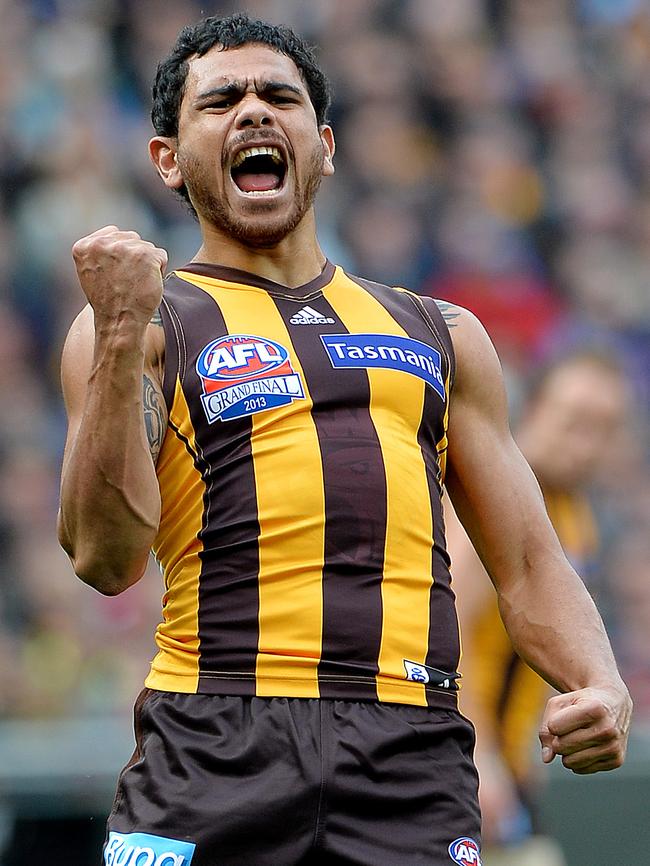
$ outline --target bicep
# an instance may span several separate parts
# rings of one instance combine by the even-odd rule
[[[67,416],[68,424],[63,463],[64,471],[77,435],[83,415],[89,379],[92,371],[94,347],[94,332],[92,308],[88,304],[74,320],[67,336],[63,349],[61,363],[61,381],[63,398]]]
[[[458,365],[456,382],[450,408],[448,465],[446,483],[454,506],[492,580],[498,587],[527,569],[529,560],[544,552],[558,552],[559,544],[547,516],[541,492],[532,471],[512,438],[508,422],[508,408],[500,365],[495,350],[480,324],[469,314],[464,313],[462,328],[458,328],[455,344]]]
[[[86,398],[93,367],[94,347],[94,322],[92,308],[88,305],[77,317],[71,327],[64,345],[61,363],[61,379],[63,396],[68,422],[68,426],[63,461],[64,471],[78,434],[86,404]],[[164,341],[161,328],[153,327],[147,337],[142,387],[142,400],[144,424],[147,440],[154,464],[157,460],[167,426],[168,414],[162,388]]]

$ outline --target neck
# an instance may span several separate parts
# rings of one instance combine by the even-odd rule
[[[288,287],[297,287],[305,284],[318,276],[324,267],[326,259],[320,247],[316,236],[314,211],[310,209],[296,229],[272,247],[258,247],[250,246],[215,227],[200,220],[203,242],[192,261],[219,265],[243,270]]]

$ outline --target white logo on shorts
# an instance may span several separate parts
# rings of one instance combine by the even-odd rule
[[[104,860],[105,866],[190,866],[195,849],[194,843],[143,833],[123,834],[111,831],[104,853]]]

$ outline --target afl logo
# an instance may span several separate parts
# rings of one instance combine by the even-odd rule
[[[481,866],[480,850],[477,844],[473,839],[466,837],[461,837],[451,843],[448,850],[451,858],[458,866]]]
[[[279,367],[288,360],[288,352],[284,347],[271,340],[249,335],[224,336],[212,342],[203,349],[197,361],[197,370],[202,378],[222,381],[247,379],[262,375]]]
[[[291,404],[296,400],[304,399],[304,391],[299,373],[294,371],[288,349],[271,339],[245,334],[225,336],[212,341],[203,348],[196,361],[196,370],[202,384],[203,392],[201,398],[208,422],[233,420]]]

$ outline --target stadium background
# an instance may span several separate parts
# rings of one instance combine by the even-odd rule
[[[608,551],[590,588],[602,611],[636,703],[632,757],[626,769],[596,780],[579,780],[551,770],[548,815],[574,866],[617,866],[650,849],[647,807],[650,782],[650,480],[648,443],[650,344],[650,1],[635,0],[251,0],[247,3],[168,0],[1,0],[0,14],[0,655],[0,865],[96,863],[96,848],[118,769],[130,752],[129,713],[153,652],[152,633],[158,614],[162,582],[153,568],[141,584],[116,599],[104,598],[76,581],[54,535],[64,427],[57,372],[62,340],[83,299],[73,272],[70,248],[75,239],[109,222],[135,229],[169,250],[171,266],[186,262],[197,247],[197,227],[159,182],[146,156],[150,84],[157,60],[166,53],[181,25],[205,15],[241,10],[294,26],[315,43],[336,91],[332,118],[338,142],[336,178],[322,187],[318,212],[325,252],[355,273],[457,301],[477,311],[493,335],[505,367],[514,415],[530,375],[546,357],[577,345],[607,346],[617,353],[635,386],[635,415],[625,441],[613,443],[594,494]]]

